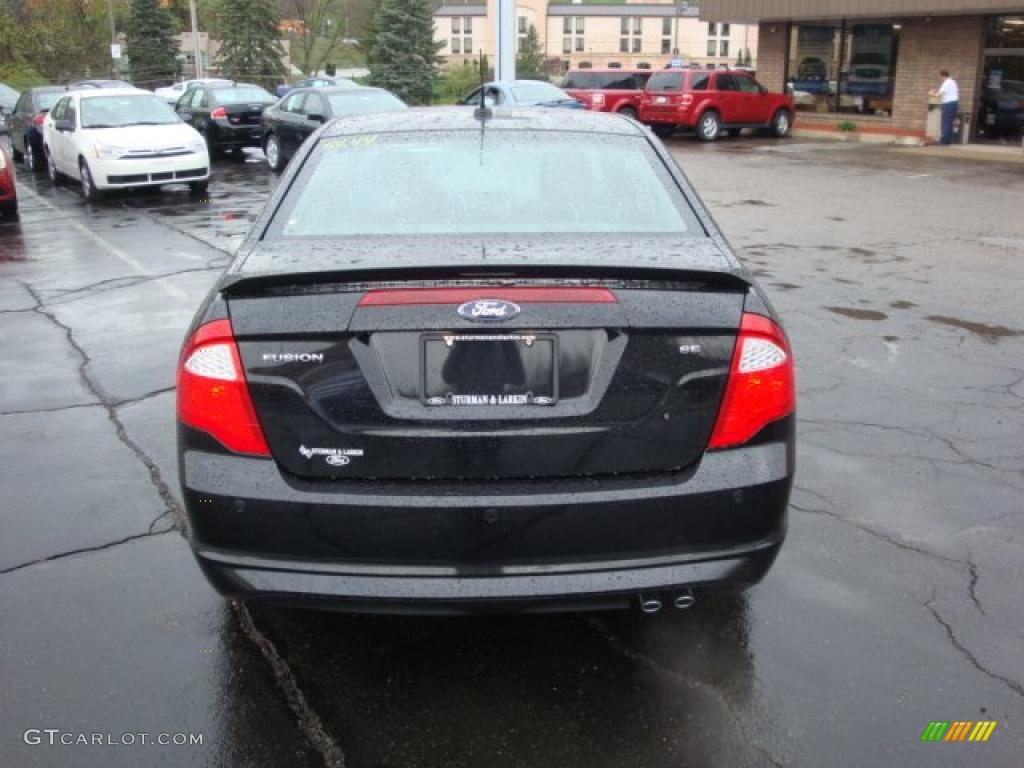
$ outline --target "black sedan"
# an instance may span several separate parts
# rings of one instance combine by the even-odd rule
[[[263,110],[276,100],[271,94],[258,85],[226,82],[195,83],[181,96],[175,107],[176,113],[205,137],[211,157],[225,151],[239,151],[245,147],[259,147],[262,142],[262,131],[261,122]]]
[[[307,138],[327,120],[337,117],[398,111],[407,109],[407,104],[384,88],[353,88],[296,89],[276,104],[266,109],[263,114],[263,148],[271,169],[279,173]]]
[[[742,587],[764,577],[783,542],[794,463],[795,394],[792,355],[778,318],[662,144],[645,128],[621,116],[581,111],[435,108],[334,120],[301,148],[232,263],[200,307],[181,351],[177,381],[178,455],[191,544],[207,578],[224,594],[371,611],[531,610],[692,604],[695,585]]]
[[[10,117],[10,139],[14,161],[23,162],[28,171],[42,171],[46,166],[43,144],[42,124],[49,110],[68,89],[64,86],[44,86],[26,89],[22,92]]]

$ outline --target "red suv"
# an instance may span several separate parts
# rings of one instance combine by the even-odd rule
[[[736,136],[745,127],[770,128],[773,135],[780,138],[787,135],[792,124],[794,108],[792,96],[771,93],[745,71],[732,70],[668,69],[655,72],[648,81],[642,97],[639,116],[643,123],[651,125],[656,134],[665,137],[678,127],[695,129],[697,137],[705,142],[715,140],[723,129]]]
[[[638,117],[640,104],[645,85],[651,74],[650,70],[632,70],[614,69],[600,70],[589,69],[569,71],[561,88],[585,105],[587,109],[595,111],[618,112],[635,119]]]

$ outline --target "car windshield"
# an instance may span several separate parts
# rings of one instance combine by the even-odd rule
[[[276,100],[265,90],[257,86],[235,86],[228,88],[217,89],[213,91],[216,102],[221,105],[230,105],[242,103],[259,102],[272,102]]]
[[[406,108],[406,104],[389,92],[367,90],[362,92],[356,91],[348,91],[344,93],[335,93],[327,94],[332,113],[336,116],[398,111]]]
[[[571,98],[563,91],[552,85],[544,83],[529,83],[531,84],[514,85],[510,89],[517,101],[522,102],[533,102],[563,100]]]
[[[82,128],[109,128],[136,125],[159,125],[180,122],[180,119],[164,100],[154,95],[141,93],[137,95],[132,94],[83,98],[80,106]]]
[[[61,91],[55,91],[51,92],[38,92],[35,97],[36,106],[39,111],[45,111],[51,109],[58,99],[64,93]]]
[[[426,132],[340,136],[321,139],[271,225],[271,236],[312,237],[496,233],[696,233],[701,231],[692,210],[648,141],[641,137],[553,131]]]

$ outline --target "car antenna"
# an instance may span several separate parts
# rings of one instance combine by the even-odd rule
[[[485,99],[485,77],[482,47],[479,52],[478,63],[480,78],[480,94],[479,105],[474,111],[474,117],[480,120],[482,129],[485,121],[493,116],[492,111],[486,106]]]

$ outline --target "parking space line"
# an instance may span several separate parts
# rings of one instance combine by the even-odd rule
[[[136,272],[153,280],[164,292],[173,298],[181,300],[190,300],[189,295],[178,287],[163,281],[163,276],[149,269],[136,259],[90,229],[75,217],[66,217],[72,227],[101,247],[105,249]],[[27,194],[43,206],[55,212],[65,213],[62,209],[32,190],[24,186],[19,189],[19,195]]]

